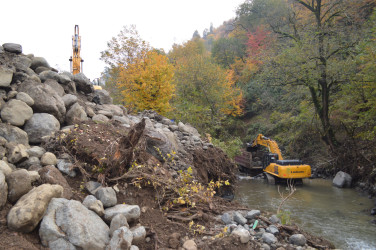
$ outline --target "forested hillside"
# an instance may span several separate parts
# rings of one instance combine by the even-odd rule
[[[192,39],[182,44],[175,44],[169,53],[152,47],[138,35],[135,27],[126,27],[108,43],[108,49],[102,52],[102,59],[109,65],[104,74],[106,87],[111,93],[115,102],[121,103],[133,112],[152,109],[172,119],[190,123],[226,150],[230,157],[245,143],[253,140],[259,132],[277,140],[286,156],[302,159],[314,167],[330,173],[340,169],[348,172],[357,180],[374,182],[376,174],[375,162],[376,158],[376,51],[376,14],[373,10],[376,4],[375,0],[252,0],[247,0],[237,8],[235,18],[225,21],[221,27],[210,27],[202,32],[194,31]]]

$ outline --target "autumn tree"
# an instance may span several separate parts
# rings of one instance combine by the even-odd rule
[[[139,111],[146,110],[153,110],[163,115],[164,115],[171,110],[170,100],[174,94],[174,86],[172,82],[174,73],[174,68],[167,57],[155,51],[149,51],[142,57],[137,57],[125,67],[121,67],[118,80],[119,80],[119,86],[122,90],[123,104],[131,110]]]
[[[198,39],[194,39],[180,46],[175,46],[169,55],[175,66],[176,99],[174,97],[174,105],[177,111],[175,115],[179,118],[195,125],[202,129],[207,129],[216,124],[220,124],[222,119],[228,115],[236,116],[242,114],[242,106],[241,108],[242,96],[241,91],[235,85],[227,71],[217,64],[212,61],[210,54],[206,51],[202,40]]]
[[[149,44],[140,37],[134,25],[128,27],[124,26],[123,28],[117,36],[112,38],[107,44],[107,49],[101,52],[101,56],[100,59],[105,62],[107,66],[105,70],[102,74],[105,80],[106,84],[105,88],[107,89],[113,98],[114,103],[121,104],[123,99],[121,92],[122,90],[118,84],[119,80],[120,71],[128,66],[128,65],[133,63],[136,59],[144,57],[147,52],[151,50]]]
[[[331,94],[342,83],[348,81],[348,77],[346,67],[355,46],[359,41],[360,36],[355,22],[355,12],[351,11],[351,1],[341,0],[291,0],[287,1],[279,1],[279,4],[284,4],[283,11],[272,16],[268,15],[262,22],[268,24],[271,30],[279,36],[280,46],[275,56],[269,58],[263,68],[265,83],[286,85],[305,86],[309,92],[318,117],[321,123],[321,131],[323,140],[334,150],[339,144],[330,118]],[[257,8],[263,8],[260,0],[250,3],[250,13],[255,16],[255,12],[251,8],[257,3]],[[275,4],[276,0],[267,0],[266,3]],[[279,16],[283,13],[283,18],[275,19],[275,16]],[[245,20],[241,16],[239,20]]]

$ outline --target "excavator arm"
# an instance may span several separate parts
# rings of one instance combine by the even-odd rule
[[[84,62],[84,60],[80,57],[81,45],[81,37],[79,34],[79,29],[78,25],[75,25],[74,31],[74,35],[72,37],[72,43],[73,53],[69,60],[71,63],[71,71],[73,75],[77,74],[81,72],[82,72],[82,62]]]
[[[255,151],[257,150],[259,145],[267,147],[269,151],[270,152],[278,155],[278,160],[283,160],[283,158],[280,150],[277,143],[273,140],[264,136],[265,135],[259,134],[253,142],[252,144],[247,144],[247,150],[250,151]]]

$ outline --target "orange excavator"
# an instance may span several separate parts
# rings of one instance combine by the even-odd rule
[[[69,60],[71,63],[71,73],[74,75],[79,73],[83,71],[83,64],[81,64],[85,61],[80,57],[81,45],[81,37],[79,34],[79,26],[77,25],[75,25],[74,32],[74,36],[72,36],[72,40],[73,54],[70,58]]]
[[[259,146],[263,146],[268,148],[269,153],[264,154],[262,162],[264,172],[270,182],[278,180],[282,180],[293,179],[300,180],[303,178],[307,178],[311,176],[311,166],[304,164],[299,160],[284,160],[282,156],[281,152],[276,141],[259,134],[253,142],[254,143],[247,143],[247,151],[252,152],[259,150]]]

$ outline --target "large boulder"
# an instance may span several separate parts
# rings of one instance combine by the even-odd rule
[[[18,144],[22,144],[27,145],[29,144],[29,141],[28,134],[24,131],[17,127],[3,123],[0,123],[0,136],[5,138],[8,142],[14,142]]]
[[[95,90],[94,93],[93,102],[100,105],[105,104],[112,104],[113,101],[109,94],[107,90],[101,89],[103,90]]]
[[[0,66],[0,87],[6,87],[10,86],[10,85],[12,81],[13,75],[13,70],[10,69],[3,66]]]
[[[73,76],[73,80],[76,84],[76,87],[78,91],[82,91],[85,94],[89,94],[94,92],[94,89],[92,84],[91,84],[89,79],[82,73],[78,73]]]
[[[16,96],[16,99],[24,102],[31,107],[32,106],[34,105],[34,100],[26,93],[22,92],[18,92]]]
[[[26,80],[19,86],[19,91],[27,93],[34,101],[33,109],[35,113],[48,113],[53,115],[61,122],[63,122],[66,111],[65,107],[64,102],[57,92],[47,85],[36,84],[36,83],[32,81]]]
[[[29,158],[29,155],[28,155],[26,146],[22,144],[15,144],[11,143],[9,144],[8,145],[8,161],[13,164],[14,164],[25,161],[26,160]]]
[[[23,169],[18,170],[14,171],[7,176],[8,190],[8,200],[12,203],[14,203],[20,198],[24,195],[28,193],[32,188],[31,182],[32,182],[31,178],[27,170]]]
[[[0,211],[5,204],[7,200],[8,191],[8,187],[7,183],[5,179],[5,176],[1,170],[0,171]]]
[[[101,105],[97,105],[96,108],[100,111],[106,111],[111,113],[113,115],[110,117],[115,116],[122,116],[126,113],[122,106],[118,105],[110,104],[105,104]]]
[[[27,57],[22,55],[18,55],[14,60],[14,63],[13,63],[15,67],[17,72],[27,72],[29,68],[31,65],[32,60]]]
[[[352,177],[348,174],[342,171],[339,171],[336,175],[334,179],[333,180],[333,185],[340,188],[347,187],[351,187]]]
[[[63,192],[62,197],[68,199],[69,199],[73,196],[72,190],[70,186],[65,178],[57,168],[51,165],[48,165],[39,170],[38,172],[42,181],[45,183],[53,184],[57,184],[63,187]]]
[[[5,43],[1,46],[3,47],[5,51],[18,54],[22,53],[22,46],[20,44],[12,43]]]
[[[74,200],[58,199],[53,199],[50,203],[43,219],[39,230],[39,234],[43,245],[48,246],[53,242],[61,238],[67,240],[77,248],[82,249],[104,249],[110,240],[109,235],[109,228],[97,214],[87,208],[79,202]]]
[[[67,94],[62,97],[62,98],[64,102],[64,104],[67,109],[71,107],[74,103],[76,103],[78,99],[77,96],[71,94]]]
[[[105,213],[104,218],[109,224],[111,222],[112,218],[118,214],[123,214],[126,218],[128,222],[132,222],[138,220],[140,216],[140,207],[137,205],[119,204],[115,206],[110,208],[105,209]]]
[[[32,61],[30,68],[34,70],[34,71],[39,67],[51,68],[50,67],[50,66],[46,59],[42,57],[34,57],[33,56]]]
[[[60,97],[63,97],[65,93],[64,88],[58,83],[56,79],[46,79],[46,81],[44,83],[49,86],[54,90],[57,92]],[[55,72],[52,72],[56,74],[56,77],[54,77],[59,79],[60,76]]]
[[[163,134],[158,132],[158,131],[150,129],[147,129],[145,133],[146,141],[147,145],[146,146],[147,152],[151,154],[159,160],[159,161],[164,162],[168,153],[169,155],[172,151],[172,145],[168,138]]]
[[[264,242],[268,244],[268,245],[275,244],[278,240],[273,234],[265,232],[265,233],[262,234],[262,238]]]
[[[45,113],[35,113],[26,123],[24,127],[24,130],[28,135],[30,143],[40,143],[43,141],[43,137],[45,136],[49,136],[51,135],[60,129],[60,124],[59,122],[53,115]]]
[[[19,100],[13,99],[11,100],[5,104],[4,108],[2,108],[1,113],[1,117],[3,121],[7,122],[12,125],[19,126],[23,126],[25,122],[26,121],[31,118],[32,114],[33,116],[33,111],[31,107],[24,102]]]
[[[66,114],[66,116],[65,120],[68,125],[72,125],[78,122],[88,120],[87,115],[83,107],[81,106],[77,103],[75,103],[68,111]]]
[[[63,190],[62,186],[56,185],[44,184],[33,189],[25,195],[21,197],[18,201],[12,208],[9,212],[7,217],[8,227],[13,230],[27,233],[32,231],[38,224],[42,218],[51,199],[61,197]]]

